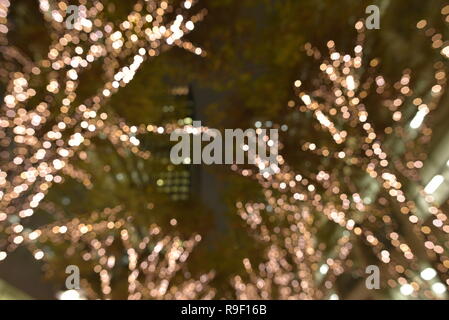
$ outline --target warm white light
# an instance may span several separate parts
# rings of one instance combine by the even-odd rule
[[[326,264],[323,264],[320,268],[319,270],[322,275],[323,273],[323,275],[327,273],[329,268],[330,267]]]
[[[348,90],[352,90],[351,91],[355,89],[355,82],[353,76],[349,76],[346,78],[346,82]]]
[[[446,286],[443,284],[439,282],[432,284],[432,289],[436,294],[440,295],[445,293],[446,291]]]
[[[307,106],[311,104],[311,99],[309,95],[303,95],[301,98],[303,101]]]
[[[188,1],[187,0],[184,4],[184,6],[186,9],[190,9],[192,5],[192,2]]]
[[[434,193],[441,185],[444,181],[444,177],[441,175],[437,175],[432,178],[432,179],[427,185],[424,190],[426,192],[424,193],[430,194]]]
[[[332,294],[329,299],[330,300],[339,300],[339,296],[336,294]]]
[[[422,109],[420,110],[419,110],[413,119],[410,124],[410,127],[414,129],[418,129],[422,124],[424,120],[426,115],[428,114],[428,110],[426,109]]]
[[[40,250],[38,251],[34,254],[35,259],[38,260],[42,259],[44,256],[44,255],[43,251]]]
[[[58,294],[58,299],[61,300],[83,300],[79,292],[76,290],[71,289],[71,290],[64,291]]]
[[[405,284],[401,286],[400,291],[403,295],[407,296],[413,293],[414,289],[413,288],[410,284]]]
[[[187,26],[185,27],[189,30],[193,30],[194,28],[194,23],[192,21],[188,21],[185,26]]]
[[[421,273],[421,278],[428,281],[429,280],[433,279],[436,275],[437,274],[435,270],[432,268],[425,268]]]

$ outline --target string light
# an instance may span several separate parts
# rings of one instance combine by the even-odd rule
[[[360,277],[364,271],[362,263],[354,259],[355,247],[361,244],[370,247],[384,273],[383,284],[404,296],[435,298],[445,297],[449,283],[448,273],[449,265],[447,237],[449,228],[447,216],[431,197],[445,179],[438,174],[424,187],[420,178],[420,171],[426,159],[423,150],[430,143],[432,131],[427,123],[440,103],[446,88],[446,72],[442,62],[434,64],[434,83],[427,93],[419,96],[413,91],[411,70],[405,70],[398,82],[391,84],[375,70],[379,60],[365,61],[363,23],[357,22],[358,39],[352,54],[337,52],[335,41],[328,41],[328,58],[309,43],[304,46],[305,52],[320,61],[320,77],[311,84],[300,80],[294,81],[295,99],[290,101],[288,110],[310,115],[321,132],[330,139],[300,141],[300,150],[324,160],[301,173],[281,154],[271,173],[262,170],[268,165],[258,159],[257,169],[232,166],[233,170],[258,182],[262,188],[262,200],[235,203],[237,211],[259,241],[266,244],[265,260],[256,266],[246,257],[243,262],[246,273],[231,278],[238,299],[340,299],[336,292],[339,277],[347,272]],[[40,61],[33,61],[7,42],[9,0],[0,1],[0,53],[15,63],[16,70],[9,70],[0,119],[0,143],[6,150],[0,153],[0,231],[5,240],[0,243],[0,262],[19,246],[28,245],[35,259],[52,264],[44,245],[68,244],[65,254],[70,258],[80,254],[96,278],[82,278],[83,292],[88,298],[112,298],[116,292],[113,281],[120,255],[126,257],[128,281],[126,291],[127,299],[212,299],[216,292],[208,285],[215,275],[211,272],[194,279],[184,269],[187,259],[201,237],[195,234],[186,241],[173,234],[164,235],[158,225],[137,226],[121,206],[90,214],[86,219],[66,219],[36,228],[29,226],[26,219],[45,206],[45,198],[52,185],[64,182],[64,176],[72,177],[90,188],[93,183],[88,175],[70,163],[73,158],[86,159],[85,151],[95,136],[104,135],[120,151],[129,150],[146,160],[152,153],[140,149],[140,134],[167,134],[180,127],[189,133],[199,129],[187,124],[146,124],[131,126],[103,106],[110,98],[133,79],[143,64],[174,45],[200,56],[206,56],[204,50],[183,39],[207,13],[203,10],[189,17],[179,14],[173,17],[174,7],[166,1],[137,2],[126,19],[117,24],[107,21],[102,3],[81,1],[85,16],[69,31],[63,26],[68,2],[40,0],[39,7],[51,30],[52,43],[46,56]],[[96,94],[85,99],[78,92],[81,76],[97,62],[101,62],[100,86]],[[449,48],[427,28],[428,22],[423,20],[416,25],[432,38],[432,45],[447,60]],[[317,235],[324,225],[334,227],[332,248]],[[379,112],[388,114],[389,124],[383,127],[377,124],[373,115]],[[405,153],[391,151],[396,137],[404,141]],[[406,187],[407,182],[417,183],[418,195],[414,199]],[[190,10],[195,2],[187,0],[181,3],[183,10]],[[369,98],[373,99],[381,110],[372,109]],[[432,265],[422,271],[419,264],[423,261]],[[374,188],[362,188],[358,181],[365,182]],[[76,297],[75,292],[65,292],[65,297]],[[43,83],[42,89],[35,86],[36,79]],[[449,6],[441,11],[448,18]]]
[[[54,223],[33,231],[42,240],[38,243],[30,242],[31,251],[40,252],[37,246],[56,246],[62,243],[66,244],[64,253],[68,260],[81,256],[83,261],[79,268],[90,268],[89,272],[81,272],[81,279],[82,291],[87,299],[107,299],[126,296],[129,300],[152,299],[212,299],[216,292],[207,284],[215,277],[213,272],[201,275],[196,279],[191,277],[186,267],[187,260],[193,249],[201,239],[201,235],[195,234],[189,239],[185,240],[175,235],[163,234],[162,230],[156,223],[147,227],[133,223],[133,217],[123,213],[123,208],[119,206],[114,208],[107,208],[101,212],[92,212],[84,221],[77,218],[64,222]],[[121,263],[122,256],[126,257],[128,272],[128,282],[127,291],[123,292],[123,288],[118,282],[114,288],[113,280],[123,271],[115,266]],[[61,294],[61,299],[80,299],[79,291],[69,290]],[[44,261],[48,263],[47,272],[53,272],[52,268],[58,264],[51,261],[55,256],[45,254]]]
[[[206,14],[205,9],[187,17],[188,11],[192,9],[193,1],[185,2],[182,12],[165,1],[154,1],[136,2],[126,19],[116,24],[108,21],[101,1],[80,1],[80,9],[83,13],[83,18],[76,21],[73,29],[65,29],[67,1],[39,0],[39,8],[50,28],[52,42],[45,57],[38,61],[33,61],[7,42],[8,23],[10,1],[2,0],[0,7],[2,16],[0,30],[1,53],[14,63],[15,69],[9,71],[0,120],[2,131],[0,142],[6,149],[0,153],[2,164],[0,168],[0,231],[8,242],[1,242],[1,247],[6,248],[0,256],[1,260],[5,259],[8,251],[12,251],[24,242],[32,234],[25,219],[33,215],[53,185],[64,182],[63,175],[77,179],[89,188],[92,184],[88,177],[70,163],[73,158],[85,158],[83,149],[88,148],[92,139],[99,134],[104,134],[119,150],[125,148],[148,160],[150,153],[139,149],[140,140],[136,137],[137,132],[111,111],[103,108],[106,102],[121,88],[128,84],[145,61],[158,55],[175,45],[196,54],[205,56],[204,50],[183,39]],[[100,85],[97,93],[90,97],[82,97],[77,91],[81,84],[79,79],[97,62],[101,63],[103,70],[96,76]],[[160,134],[173,129],[169,123],[166,127],[151,125],[139,127],[139,132],[148,131]],[[33,254],[36,259],[42,259],[42,253]],[[45,84],[38,88],[37,83]]]
[[[350,254],[359,240],[371,247],[383,270],[382,283],[405,296],[441,298],[449,284],[448,272],[447,243],[443,241],[449,232],[447,217],[427,194],[432,194],[445,179],[440,175],[436,176],[418,196],[427,206],[421,206],[404,190],[405,180],[419,183],[419,171],[425,159],[419,151],[429,144],[431,132],[426,125],[427,118],[440,104],[441,97],[447,86],[442,63],[435,63],[435,83],[426,97],[415,97],[411,85],[411,71],[406,69],[398,83],[391,85],[375,69],[379,61],[373,58],[367,67],[364,62],[363,45],[365,37],[363,23],[357,22],[358,39],[352,55],[336,52],[334,40],[327,43],[330,60],[324,59],[320,65],[321,76],[310,93],[305,90],[306,82],[297,80],[294,84],[298,100],[289,102],[289,112],[300,112],[312,114],[323,132],[328,132],[332,140],[325,146],[307,140],[300,148],[322,158],[317,171],[296,172],[280,154],[279,172],[269,176],[234,166],[234,170],[259,182],[263,189],[264,202],[237,202],[238,213],[254,232],[257,239],[269,245],[265,255],[267,260],[254,268],[247,258],[243,261],[247,274],[232,279],[239,299],[317,299],[336,296],[334,290],[338,276],[350,272],[360,277],[364,275],[364,266]],[[379,132],[379,125],[371,120],[369,101],[373,101],[390,113],[392,123]],[[323,217],[337,225],[339,230],[333,233],[335,248],[328,252],[326,243],[315,235],[324,225]],[[350,179],[348,174],[356,174],[357,170],[365,171],[376,191],[369,193],[360,189],[356,181],[362,178]],[[405,130],[407,121],[403,115],[406,108],[419,107],[409,126],[419,131],[418,137]],[[390,148],[394,133],[405,142],[407,150],[404,154],[393,154]],[[324,55],[310,44],[305,44],[306,54],[320,60]],[[410,242],[419,239],[426,249],[425,253],[416,252]],[[420,261],[431,261],[435,268],[429,268],[419,273],[418,265]],[[418,211],[427,209],[433,219],[425,219]],[[428,282],[437,275],[445,284]],[[402,165],[399,159],[407,161],[407,166]],[[407,228],[410,234],[404,234],[403,228]],[[401,216],[407,217],[403,223]]]

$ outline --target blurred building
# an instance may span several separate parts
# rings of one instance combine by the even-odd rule
[[[195,168],[189,164],[173,165],[170,160],[170,150],[174,143],[169,141],[169,137],[165,136],[157,139],[148,147],[153,156],[160,160],[163,166],[156,174],[156,184],[159,191],[168,195],[172,201],[187,200],[190,198],[192,189],[192,178]],[[192,123],[194,116],[194,101],[189,86],[179,86],[172,89],[170,99],[171,103],[162,107],[164,115],[164,122],[168,123],[172,123],[176,122],[179,126],[188,125]]]

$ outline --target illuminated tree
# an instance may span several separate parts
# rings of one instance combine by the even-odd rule
[[[123,214],[123,208],[119,206],[114,208],[107,208],[99,212],[94,212],[84,219],[76,218],[66,222],[53,223],[31,233],[30,237],[43,240],[33,249],[35,258],[46,260],[46,273],[51,278],[61,278],[61,270],[71,263],[80,268],[82,294],[89,299],[210,299],[214,297],[215,291],[207,285],[213,277],[213,273],[204,274],[195,280],[187,268],[187,260],[197,243],[201,240],[201,236],[197,234],[185,240],[176,235],[164,234],[161,228],[154,223],[148,227],[134,221],[135,217],[131,215],[127,216]],[[40,247],[52,253],[44,254]]]
[[[1,120],[2,131],[1,144],[5,149],[1,155],[1,208],[2,234],[7,236],[1,245],[11,250],[23,242],[30,230],[26,224],[53,184],[64,182],[60,172],[73,176],[78,174],[69,161],[78,154],[79,148],[89,145],[92,138],[100,133],[105,134],[113,144],[128,146],[133,152],[148,156],[138,150],[139,141],[125,124],[102,108],[111,96],[130,82],[145,60],[155,57],[172,46],[178,46],[201,55],[201,49],[181,39],[203,17],[204,12],[194,15],[188,20],[181,13],[191,7],[192,1],[184,2],[182,11],[163,1],[137,1],[126,19],[117,23],[109,22],[104,5],[99,0],[91,3],[80,2],[80,10],[85,16],[77,20],[73,29],[67,29],[64,20],[68,3],[61,1],[51,1],[41,0],[38,6],[49,26],[51,43],[46,56],[36,61],[26,57],[18,48],[9,45],[8,26],[9,1],[2,1],[3,18],[1,28],[2,53],[6,64],[4,71],[7,81]],[[94,88],[88,84],[92,93],[86,93],[86,87],[82,87],[82,79],[93,75],[97,80]],[[2,260],[7,253],[2,250]],[[79,87],[83,94],[78,94]]]
[[[231,1],[211,0],[201,4],[206,8],[190,15],[196,1],[186,0],[87,1],[49,0],[0,0],[0,88],[3,92],[0,116],[0,260],[6,259],[17,247],[25,246],[44,267],[45,276],[64,290],[65,269],[70,263],[81,268],[83,294],[90,299],[197,299],[220,298],[257,299],[445,298],[448,284],[447,197],[449,190],[445,184],[447,153],[434,150],[447,132],[447,56],[447,30],[435,19],[441,0],[426,3],[420,0],[374,1],[382,10],[381,30],[365,31],[359,20],[365,13],[366,1],[338,0]],[[157,152],[169,149],[168,134],[180,128],[192,134],[192,119],[212,128],[280,128],[281,152],[273,175],[252,166],[227,166],[205,168],[216,177],[224,203],[213,209],[209,198],[174,201],[159,191],[166,187],[160,173],[180,170]],[[187,116],[168,97],[187,91],[186,83],[199,92],[199,100],[211,100]],[[365,285],[367,265],[380,267],[381,290],[368,290]],[[66,27],[68,5],[79,5],[80,17],[71,29]],[[416,23],[421,32],[409,32],[410,23]],[[215,192],[215,186],[204,185],[208,196]],[[441,11],[447,22],[448,6]],[[422,33],[432,41],[431,49]]]
[[[153,221],[167,222],[151,213],[158,212],[160,216],[167,212],[173,217],[180,205],[170,201],[156,190],[154,181],[164,166],[160,159],[141,146],[141,142],[171,131],[178,123],[129,125],[110,105],[111,97],[128,84],[147,61],[175,46],[200,56],[204,55],[201,49],[182,39],[205,14],[204,10],[190,17],[186,15],[194,3],[189,0],[174,4],[164,1],[137,1],[130,7],[125,19],[118,18],[114,1],[77,2],[80,14],[72,28],[66,28],[68,2],[41,0],[39,9],[49,28],[49,48],[42,59],[37,52],[29,56],[8,37],[14,26],[8,20],[12,10],[24,4],[5,1],[0,2],[1,17],[0,34],[2,73],[5,91],[2,107],[0,141],[2,147],[0,167],[0,260],[4,260],[9,253],[24,243],[29,247],[35,259],[46,261],[45,268],[54,280],[64,274],[66,259],[74,258],[73,264],[77,265],[84,262],[79,260],[84,250],[95,250],[91,241],[98,235],[97,243],[108,246],[112,232],[100,235],[108,230],[99,214],[86,217],[86,212],[116,205],[123,210],[103,210],[116,213],[118,233],[112,236],[120,238],[122,251],[116,252],[118,273],[122,273],[123,259],[156,259],[149,267],[129,264],[129,296],[119,289],[112,293],[105,287],[103,274],[112,270],[100,272],[101,287],[96,287],[95,281],[86,280],[86,295],[90,298],[126,297],[131,298],[211,298],[214,292],[202,288],[212,275],[205,275],[196,280],[181,267],[200,236],[196,235],[187,241],[181,241],[180,235],[167,235],[156,239],[160,229]],[[96,230],[78,238],[80,242],[61,252],[75,236],[81,221],[92,223]],[[53,221],[69,221],[58,230],[66,229],[68,233],[53,233]],[[88,276],[97,263],[102,264],[101,255],[92,254],[92,268],[85,268]],[[123,234],[126,230],[139,233],[126,239]],[[83,200],[70,199],[67,190]],[[112,247],[121,247],[116,240]],[[137,273],[136,280],[130,278]]]
[[[248,275],[235,277],[233,281],[238,298],[261,298],[302,299],[348,297],[348,285],[352,290],[352,298],[384,296],[395,297],[444,298],[449,284],[447,272],[449,266],[447,239],[449,229],[443,203],[432,195],[442,183],[440,178],[425,181],[422,176],[432,135],[431,122],[435,120],[445,98],[447,62],[437,58],[431,71],[433,82],[414,81],[411,70],[405,70],[399,80],[391,86],[377,70],[380,61],[376,57],[365,63],[364,52],[365,33],[363,23],[358,21],[356,28],[359,33],[357,43],[352,54],[339,53],[333,40],[328,42],[329,55],[324,55],[309,43],[305,44],[305,52],[319,61],[320,76],[306,84],[297,79],[294,84],[297,98],[287,102],[291,113],[303,113],[302,121],[290,121],[289,128],[304,124],[310,133],[291,137],[295,143],[300,142],[301,153],[288,154],[289,149],[280,157],[278,173],[265,176],[251,169],[235,169],[245,176],[253,176],[263,188],[264,202],[237,203],[239,214],[256,232],[257,238],[267,243],[266,261],[253,267],[248,259],[243,260]],[[365,269],[369,264],[380,267],[381,293],[365,289]],[[423,20],[416,25],[432,38],[433,46],[446,57],[448,52],[440,35]],[[309,167],[294,164],[302,157],[308,159]],[[449,12],[448,6],[441,11],[446,16]]]

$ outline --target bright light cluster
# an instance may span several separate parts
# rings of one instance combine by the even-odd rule
[[[321,76],[306,90],[306,81],[297,80],[294,84],[297,98],[288,102],[289,110],[310,114],[315,118],[317,135],[328,133],[331,139],[319,139],[302,142],[299,149],[321,159],[308,170],[300,173],[281,156],[279,173],[271,176],[263,176],[252,170],[234,167],[240,174],[254,178],[263,188],[264,202],[237,202],[238,213],[248,224],[258,239],[267,244],[266,261],[254,267],[247,258],[242,262],[248,274],[236,276],[232,282],[239,298],[248,299],[309,299],[336,298],[335,289],[337,278],[344,273],[356,274],[362,283],[365,278],[364,258],[354,248],[364,246],[371,247],[382,271],[382,284],[391,288],[392,294],[425,298],[444,298],[449,284],[449,264],[447,236],[449,232],[448,217],[434,202],[432,195],[445,180],[441,175],[434,177],[424,189],[419,173],[426,159],[424,149],[430,141],[432,130],[425,124],[426,116],[439,106],[440,99],[447,86],[446,74],[442,62],[435,64],[434,82],[429,93],[421,97],[414,95],[410,70],[405,70],[400,80],[391,85],[376,70],[379,60],[364,61],[363,47],[365,36],[363,22],[357,22],[358,39],[353,54],[338,53],[333,40],[327,43],[329,54],[327,59],[318,49],[307,43],[304,48],[307,54],[320,61]],[[316,235],[330,222],[337,225],[332,237],[332,247]],[[378,114],[390,114],[390,124],[383,127],[374,121]],[[406,145],[404,153],[392,147],[397,136]],[[405,187],[415,183],[420,193],[412,196]],[[411,120],[405,118],[407,108],[418,111]],[[432,263],[432,268],[421,268],[423,263]],[[416,248],[412,243],[422,244],[422,250]],[[444,11],[449,15],[449,5]]]
[[[118,116],[104,109],[104,105],[112,95],[131,81],[143,63],[173,46],[177,46],[201,56],[205,55],[204,51],[183,39],[206,14],[204,9],[193,15],[186,15],[194,3],[190,0],[184,3],[180,11],[167,1],[136,1],[132,10],[123,21],[117,24],[107,21],[107,13],[101,1],[79,1],[81,19],[76,21],[73,29],[66,29],[66,24],[68,1],[39,0],[39,8],[49,27],[52,41],[46,57],[38,61],[33,61],[12,45],[8,45],[8,10],[11,3],[7,0],[0,0],[0,41],[2,45],[2,54],[15,63],[15,70],[9,70],[5,95],[1,105],[0,126],[1,163],[0,168],[0,231],[2,238],[0,245],[0,260],[4,260],[8,254],[20,245],[32,243],[35,239],[35,232],[28,227],[26,218],[32,216],[41,205],[52,185],[62,183],[65,176],[75,178],[88,187],[92,184],[89,177],[70,163],[72,158],[87,159],[83,149],[88,149],[94,136],[104,134],[118,148],[127,148],[143,158],[148,158],[150,153],[139,149],[139,141],[136,128],[128,126]],[[83,97],[78,92],[81,76],[90,71],[93,64],[99,62],[103,69],[96,76],[101,86],[97,93],[90,97]],[[164,126],[148,125],[146,132],[161,134],[170,129],[171,125]],[[36,259],[42,259],[43,252],[34,255]]]
[[[213,272],[200,275],[198,279],[191,277],[186,268],[188,258],[194,248],[201,240],[201,236],[196,234],[185,240],[177,236],[164,234],[159,226],[153,224],[148,227],[136,225],[131,217],[120,218],[123,214],[121,206],[113,208],[107,208],[100,212],[94,212],[82,222],[78,217],[69,221],[51,224],[34,232],[37,238],[46,238],[42,241],[51,245],[62,243],[68,244],[65,254],[68,260],[81,256],[82,260],[79,268],[87,268],[81,273],[82,293],[87,299],[108,299],[126,296],[130,300],[153,299],[212,299],[216,291],[210,287],[209,282],[215,277]],[[127,277],[128,281],[126,291],[121,284],[113,281],[123,269],[114,267],[125,257],[127,262]],[[52,267],[51,257],[43,256],[42,251],[35,246],[34,251],[35,259],[45,259]],[[75,292],[65,292],[66,296]]]

